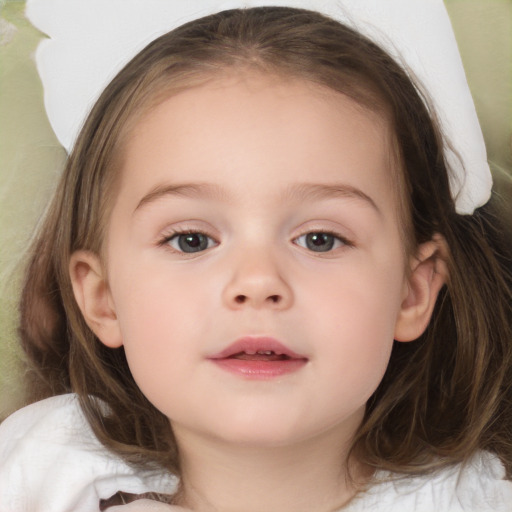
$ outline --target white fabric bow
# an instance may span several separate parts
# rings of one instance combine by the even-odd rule
[[[59,140],[69,152],[89,110],[105,86],[126,63],[149,42],[166,32],[190,20],[225,9],[269,5],[298,7],[319,11],[350,25],[371,38],[412,71],[430,96],[446,137],[454,151],[447,147],[446,158],[454,173],[450,184],[459,214],[469,214],[489,200],[492,184],[484,141],[450,22],[442,0],[238,0],[28,0],[26,13],[31,22],[50,37],[39,45],[36,55],[37,67],[43,83],[46,108],[50,122]]]

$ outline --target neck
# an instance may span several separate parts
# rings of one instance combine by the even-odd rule
[[[349,501],[369,478],[370,474],[367,469],[349,457],[349,443],[340,440],[334,433],[291,446],[266,448],[246,446],[234,446],[210,439],[194,438],[193,434],[187,433],[187,439],[180,439],[179,430],[177,436],[180,452],[182,472],[182,490],[178,504],[199,512],[287,512],[336,511]]]

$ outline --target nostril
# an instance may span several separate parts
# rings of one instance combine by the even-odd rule
[[[244,304],[248,299],[249,298],[245,295],[237,295],[234,300],[237,304]],[[269,301],[275,304],[279,303],[281,300],[281,296],[279,295],[271,295],[267,297],[267,301]]]

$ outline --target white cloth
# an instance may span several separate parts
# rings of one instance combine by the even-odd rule
[[[153,492],[173,492],[177,483],[171,476],[145,471],[136,471],[104,448],[94,435],[80,409],[76,395],[63,395],[44,400],[17,411],[0,425],[0,512],[99,512],[99,500],[109,498],[120,490],[134,493]]]
[[[504,467],[496,456],[486,452],[480,452],[475,455],[466,467],[454,466],[431,475],[412,477],[391,481],[387,472],[381,472],[377,475],[383,482],[375,485],[355,499],[343,512],[512,512],[512,482],[505,479]]]
[[[211,13],[226,9],[267,5],[280,5],[317,10],[351,26],[368,36],[406,66],[429,93],[447,139],[456,152],[446,147],[446,157],[453,172],[451,188],[459,214],[468,214],[490,198],[492,179],[487,161],[485,144],[449,18],[442,0],[189,0],[185,1],[147,0],[27,0],[26,17],[49,38],[43,40],[36,51],[36,63],[44,88],[45,107],[52,127],[63,146],[70,151],[87,114],[101,92],[118,71],[150,41],[183,23]]]
[[[20,410],[0,425],[0,512],[98,512],[100,498],[108,498],[120,490],[135,493],[150,491],[171,493],[176,489],[177,480],[169,475],[143,471],[136,471],[104,448],[94,436],[81,411],[75,395],[65,395],[47,399]],[[356,498],[342,512],[512,512],[512,482],[504,480],[504,468],[496,457],[487,453],[478,453],[465,468],[453,467],[433,475],[389,481],[390,473],[380,472],[377,476],[381,481]]]

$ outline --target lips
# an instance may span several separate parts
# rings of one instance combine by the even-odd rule
[[[307,363],[308,358],[293,351],[275,339],[268,337],[254,337],[248,336],[238,340],[220,352],[208,358],[220,368],[250,379],[269,379],[297,371]]]

